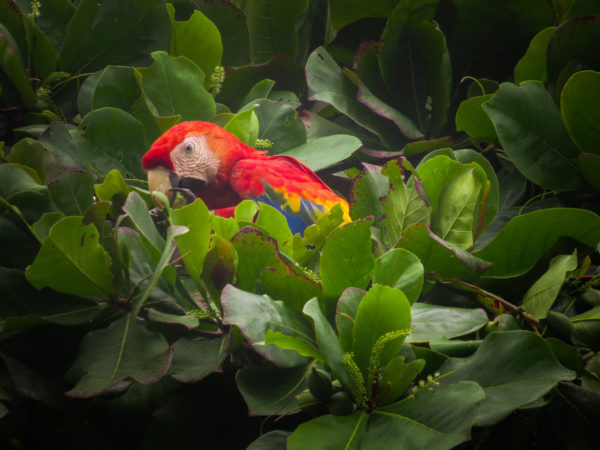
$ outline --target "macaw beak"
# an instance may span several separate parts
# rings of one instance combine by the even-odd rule
[[[181,193],[185,200],[189,203],[193,202],[197,197],[196,193],[200,192],[202,188],[206,185],[206,181],[198,178],[190,177],[185,177],[181,178],[175,173],[161,166],[147,170],[148,178],[148,183],[150,192],[158,191],[166,195],[172,204],[177,192]],[[160,208],[166,206],[159,199],[153,196],[154,200]]]

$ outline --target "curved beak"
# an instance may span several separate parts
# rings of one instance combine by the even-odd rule
[[[172,205],[178,191],[183,196],[188,203],[193,202],[201,190],[206,184],[205,180],[192,177],[185,177],[181,178],[175,173],[161,166],[151,169],[147,171],[149,190],[152,192],[157,191],[166,195]],[[153,196],[154,200],[160,208],[166,206],[159,199]]]

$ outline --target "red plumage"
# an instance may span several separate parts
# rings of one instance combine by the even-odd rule
[[[202,199],[210,209],[216,209],[218,213],[229,215],[240,201],[248,198],[262,201],[278,208],[287,216],[301,214],[302,204],[312,210],[316,208],[317,216],[339,203],[343,209],[345,221],[349,220],[347,202],[332,191],[314,172],[291,156],[268,156],[265,152],[254,149],[239,141],[234,135],[215,124],[197,121],[180,123],[160,136],[142,158],[143,168],[148,171],[160,166],[177,174],[177,168],[172,159],[173,151],[189,138],[200,139],[202,149],[207,155],[200,155],[201,158],[214,158],[218,169],[205,186],[194,194]],[[185,176],[194,177],[194,172],[187,171]],[[318,218],[313,213],[312,221]]]

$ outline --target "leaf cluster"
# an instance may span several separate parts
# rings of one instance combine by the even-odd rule
[[[260,0],[118,0],[42,1],[0,0],[0,249],[0,443],[9,449],[47,445],[70,449],[85,439],[94,448],[269,448],[551,448],[594,448],[600,436],[600,278],[599,274],[600,62],[594,47],[600,33],[599,4],[589,0],[533,1],[503,0],[491,6],[474,0],[296,1]],[[217,122],[248,145],[300,159],[349,200],[352,222],[342,224],[342,210],[336,206],[302,234],[292,234],[282,214],[266,204],[242,201],[231,218],[217,217],[198,199],[189,204],[182,198],[159,210],[147,188],[140,158],[159,135],[184,119]]]

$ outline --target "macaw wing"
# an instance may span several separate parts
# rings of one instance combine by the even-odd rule
[[[323,181],[308,168],[292,157],[286,156],[274,156],[267,159],[246,159],[238,161],[233,168],[230,175],[230,184],[240,197],[262,202],[272,206],[284,214],[293,233],[303,233],[306,227],[314,223],[332,207],[339,202],[347,215],[348,206],[346,202],[327,187]]]

